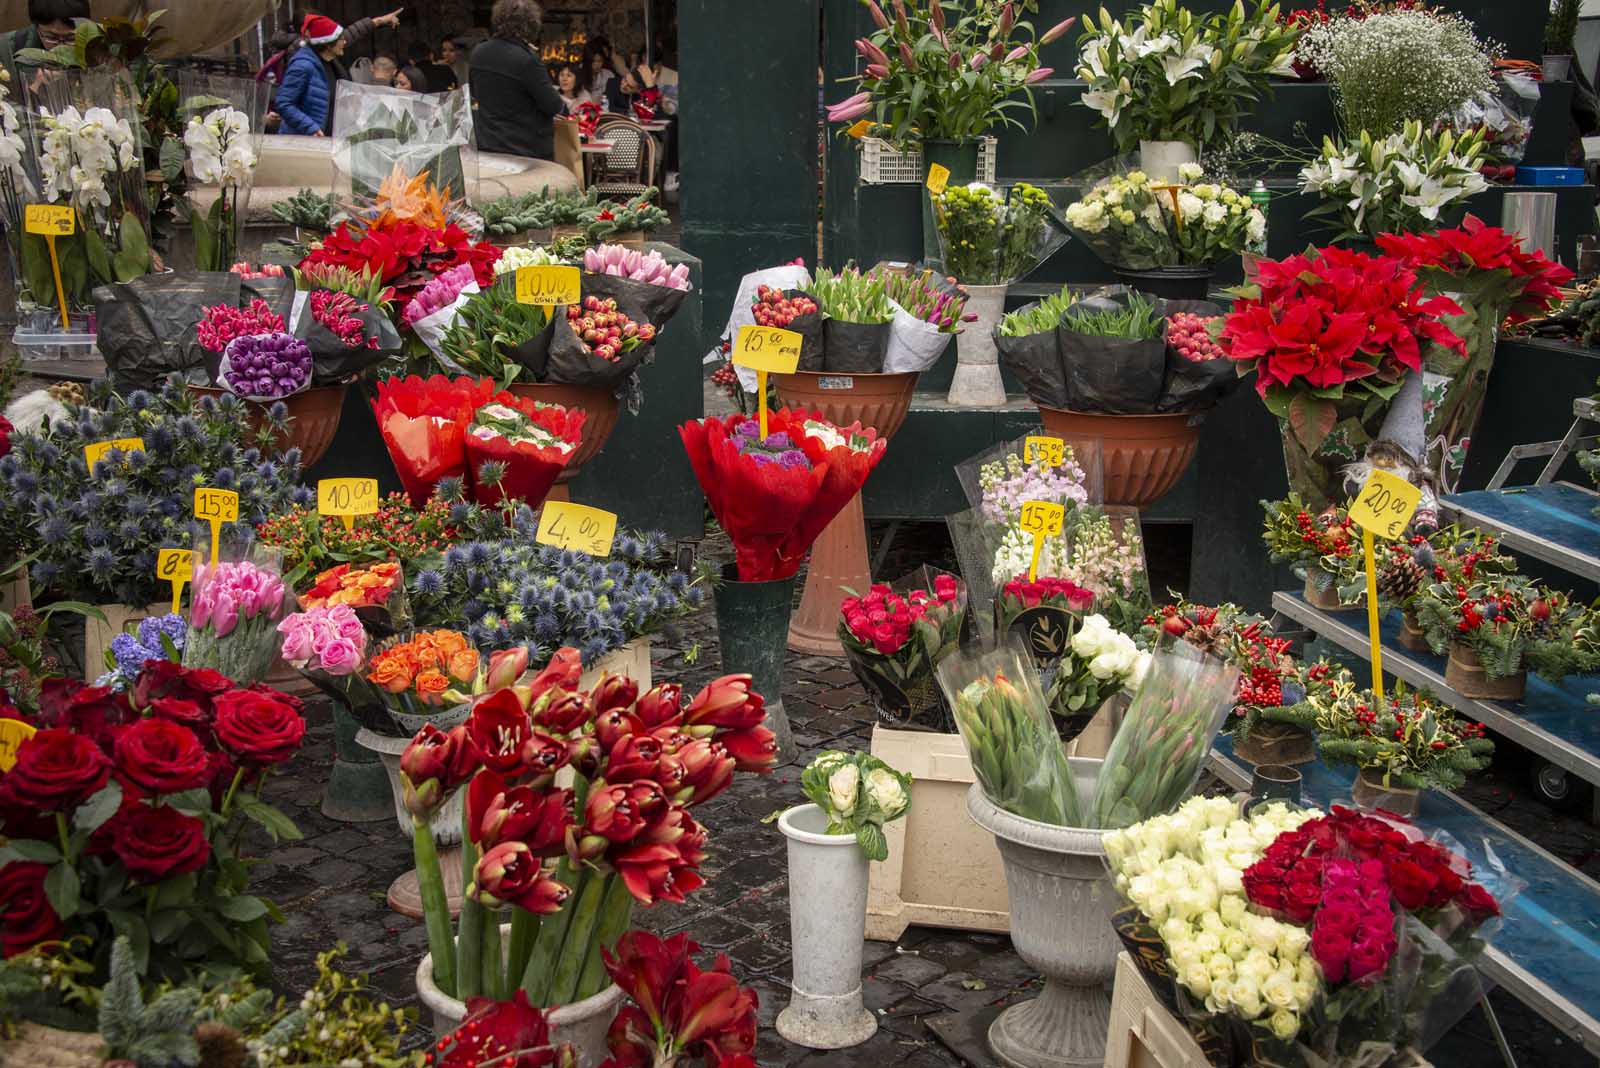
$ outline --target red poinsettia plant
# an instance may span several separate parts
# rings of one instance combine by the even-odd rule
[[[840,429],[817,414],[785,408],[769,413],[765,438],[758,419],[742,415],[694,420],[678,428],[691,464],[712,511],[734,544],[739,582],[781,580],[793,576],[821,531],[858,492],[886,450],[886,440],[858,422]]]
[[[127,936],[141,974],[175,979],[197,966],[258,968],[268,962],[268,920],[279,915],[271,903],[247,893],[248,871],[236,847],[245,821],[258,823],[276,839],[300,837],[290,820],[260,798],[269,772],[297,752],[306,728],[297,699],[263,686],[241,687],[214,670],[186,668],[166,660],[151,660],[126,693],[60,678],[44,680],[34,734],[19,745],[14,765],[0,781],[0,953],[9,958],[43,942],[84,935],[107,956],[117,936]]]
[[[1459,228],[1443,228],[1432,233],[1382,234],[1377,239],[1379,246],[1443,290],[1465,293],[1470,301],[1493,311],[1484,317],[1496,326],[1503,320],[1519,322],[1545,314],[1562,300],[1560,287],[1574,278],[1573,271],[1546,258],[1541,251],[1524,252],[1519,235],[1487,225],[1469,213]]]
[[[633,903],[678,902],[704,883],[699,871],[706,835],[689,810],[724,791],[736,770],[766,772],[776,761],[775,737],[765,726],[764,699],[749,690],[750,675],[722,676],[684,705],[680,686],[665,683],[643,693],[630,678],[607,674],[588,690],[579,689],[581,666],[577,649],[562,648],[536,677],[477,698],[467,722],[446,733],[430,725],[416,735],[400,759],[405,805],[414,818],[414,846],[436,983],[446,993],[463,999],[486,991],[523,989],[533,1005],[569,1004],[596,993],[606,984],[601,948],[612,945],[627,930]],[[463,897],[459,934],[453,942],[431,819],[455,789],[467,788],[464,810]],[[511,933],[504,953],[492,914],[503,906],[512,906]],[[556,786],[556,773],[571,768],[572,786]]]

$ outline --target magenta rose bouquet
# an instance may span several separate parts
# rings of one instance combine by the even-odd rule
[[[226,561],[196,566],[194,571],[189,620],[189,633],[183,657],[184,666],[212,668],[245,685],[262,681],[279,651],[273,630],[286,609],[285,587],[276,567],[246,561]]]

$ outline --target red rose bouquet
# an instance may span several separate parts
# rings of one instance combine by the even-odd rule
[[[792,577],[820,532],[859,490],[887,447],[872,428],[861,429],[860,423],[841,429],[816,416],[788,408],[769,413],[767,437],[761,438],[758,420],[740,415],[691,421],[678,430],[710,508],[734,543],[739,581],[769,581]]]
[[[399,476],[414,507],[423,508],[437,483],[443,478],[464,478],[468,472],[465,436],[472,414],[495,396],[494,382],[463,377],[452,379],[437,375],[424,379],[415,376],[379,380],[373,408],[378,427]]]
[[[0,776],[0,832],[7,840],[0,863],[0,951],[8,958],[44,941],[83,935],[101,952],[101,968],[117,934],[135,943],[140,974],[176,980],[194,966],[256,968],[268,962],[270,903],[248,894],[248,871],[236,847],[245,821],[256,823],[277,839],[300,837],[288,818],[259,798],[268,772],[298,751],[305,728],[298,700],[263,686],[243,688],[216,672],[150,659],[130,690],[121,693],[60,678],[46,681],[35,733],[18,747],[15,766]]]
[[[1429,295],[1414,270],[1399,259],[1330,247],[1276,261],[1260,259],[1226,319],[1218,340],[1242,374],[1254,370],[1257,392],[1280,422],[1291,489],[1319,509],[1344,497],[1338,468],[1362,458],[1365,444],[1374,436],[1408,372],[1422,372],[1424,346],[1431,342],[1458,359],[1465,355],[1465,342],[1442,319],[1462,312],[1460,306],[1446,297]]]
[[[513,507],[519,500],[537,509],[581,442],[586,412],[551,404],[544,404],[502,392],[473,413],[464,439],[472,497],[479,505]]]
[[[582,668],[577,649],[563,648],[537,676],[478,698],[466,723],[446,732],[430,725],[418,732],[400,759],[405,802],[414,819],[414,844],[435,982],[446,994],[465,999],[487,991],[522,991],[532,1006],[569,1004],[598,992],[609,982],[600,951],[614,947],[628,927],[633,903],[680,902],[700,885],[706,835],[689,810],[725,790],[736,770],[766,772],[776,760],[763,699],[749,690],[749,675],[724,676],[682,705],[680,687],[666,683],[642,694],[630,678],[607,675],[586,692],[577,688]],[[432,816],[455,789],[467,789],[464,811],[463,894],[459,931],[452,932],[431,824]],[[511,936],[503,953],[493,910],[511,907]],[[556,786],[557,773],[570,768],[572,786]]]
[[[880,716],[898,726],[913,726],[943,732],[954,728],[938,710],[940,699],[934,667],[958,647],[967,607],[966,589],[956,576],[926,570],[895,584],[875,583],[863,596],[852,593],[841,602],[837,633],[854,673],[875,697]]]
[[[1466,444],[1477,424],[1493,365],[1498,331],[1504,321],[1519,323],[1545,314],[1561,300],[1560,286],[1572,280],[1573,272],[1539,253],[1523,251],[1519,237],[1467,215],[1461,227],[1420,234],[1380,234],[1378,246],[1410,268],[1437,293],[1450,295],[1463,309],[1445,320],[1454,333],[1465,339],[1465,360],[1457,359],[1447,348],[1429,347],[1423,368],[1430,374],[1425,398],[1427,466],[1438,477],[1441,490],[1452,490],[1465,457]]]

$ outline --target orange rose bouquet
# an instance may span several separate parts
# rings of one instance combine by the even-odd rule
[[[410,616],[401,564],[393,560],[360,567],[345,563],[318,573],[311,587],[297,596],[302,609],[348,605],[370,632],[380,636],[390,635],[409,624]]]
[[[425,722],[447,727],[464,720],[469,709],[470,696],[477,686],[481,657],[460,632],[442,629],[419,632],[408,638],[395,641],[375,653],[368,664],[366,677],[383,697],[391,715],[403,730],[417,731]]]

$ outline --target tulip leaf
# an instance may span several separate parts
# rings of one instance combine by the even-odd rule
[[[78,910],[80,891],[80,881],[75,866],[66,862],[60,862],[51,868],[44,881],[44,890],[51,906],[62,920],[70,919]]]
[[[119,783],[112,781],[77,808],[73,818],[73,825],[76,830],[91,834],[117,813],[122,803],[123,793]]]

